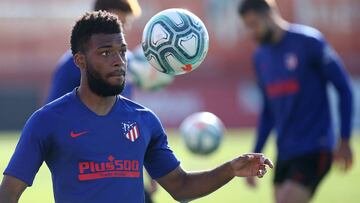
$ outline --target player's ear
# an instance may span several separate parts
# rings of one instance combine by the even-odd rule
[[[79,52],[77,53],[73,56],[74,63],[81,69],[85,69],[86,68],[86,64],[85,55]]]

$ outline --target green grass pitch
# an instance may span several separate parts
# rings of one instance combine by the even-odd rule
[[[169,130],[169,142],[171,147],[182,163],[182,167],[188,171],[209,169],[227,161],[242,153],[248,152],[251,149],[254,137],[252,130],[229,130],[226,135],[218,151],[209,156],[196,156],[187,151],[176,132]],[[352,141],[352,145],[355,152],[355,163],[353,168],[349,173],[345,174],[337,167],[333,167],[330,173],[322,183],[317,193],[312,202],[315,203],[356,203],[360,202],[360,165],[356,162],[360,156],[360,135],[355,135]],[[245,181],[241,178],[234,179],[228,184],[209,196],[197,200],[191,201],[197,203],[217,203],[228,202],[235,203],[242,202],[246,203],[273,202],[272,195],[272,180],[273,172],[269,171],[266,177],[258,181],[258,188],[252,190],[246,186]],[[21,203],[35,202],[39,202],[43,203],[54,202],[52,191],[51,177],[45,163],[41,168],[35,179],[33,186],[26,190],[20,200]],[[7,164],[13,152],[17,142],[19,134],[18,132],[6,133],[4,132],[0,134],[0,170],[3,171]],[[159,189],[154,196],[157,203],[170,203],[175,202],[163,189]],[[269,141],[264,153],[274,160],[274,139]]]

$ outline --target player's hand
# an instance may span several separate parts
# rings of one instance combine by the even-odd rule
[[[266,174],[267,170],[266,171],[266,166],[268,166],[273,169],[273,164],[271,160],[267,158],[262,154],[256,153],[247,153],[249,154],[244,154],[237,158],[231,161],[231,164],[234,176],[241,177],[251,177],[256,176],[260,178],[261,178]]]
[[[352,167],[353,161],[353,157],[352,150],[350,146],[350,144],[348,140],[341,140],[336,151],[335,152],[335,162],[340,165],[341,168],[345,170],[343,171],[347,171]]]

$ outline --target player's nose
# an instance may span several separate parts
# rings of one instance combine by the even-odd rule
[[[120,67],[125,66],[126,64],[126,60],[127,62],[126,56],[124,56],[120,53],[116,54],[115,55],[113,58],[113,66]]]

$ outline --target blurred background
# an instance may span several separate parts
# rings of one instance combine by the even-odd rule
[[[180,7],[189,9],[201,18],[207,26],[210,36],[210,47],[208,55],[201,67],[191,74],[177,77],[174,83],[164,90],[157,92],[147,92],[135,91],[135,100],[151,108],[159,115],[165,126],[175,127],[190,113],[204,110],[212,112],[219,116],[228,127],[251,127],[255,125],[259,104],[259,100],[252,69],[252,52],[255,46],[248,37],[235,10],[240,0],[202,0],[192,1],[140,0],[139,2],[143,9],[143,16],[136,20],[126,38],[131,49],[137,46],[141,41],[142,30],[150,17],[163,9],[173,7]],[[64,0],[60,1],[52,0],[1,0],[0,8],[0,129],[5,130],[21,129],[26,118],[38,107],[42,105],[47,95],[53,71],[58,60],[69,47],[69,36],[75,19],[86,11],[90,10],[92,1],[86,0]],[[360,41],[358,37],[360,33],[360,4],[358,0],[278,0],[281,12],[289,21],[314,26],[323,32],[327,39],[339,53],[352,77],[355,90],[360,90]],[[360,110],[356,107],[355,126],[360,126]],[[359,94],[356,94],[356,103],[360,103]]]
[[[134,100],[154,110],[167,128],[176,128],[185,117],[194,112],[201,111],[210,111],[221,118],[229,130],[229,134],[252,135],[260,105],[260,99],[254,79],[254,75],[252,67],[252,53],[255,47],[251,40],[247,37],[246,32],[237,14],[236,9],[241,0],[184,0],[180,1],[158,0],[138,0],[143,10],[143,15],[135,21],[130,31],[126,33],[126,39],[131,50],[141,42],[142,31],[148,19],[156,13],[166,8],[179,7],[188,9],[200,17],[207,27],[210,35],[210,47],[207,57],[201,66],[193,73],[176,77],[175,81],[166,89],[154,92],[135,91]],[[12,133],[5,133],[7,138],[0,140],[0,169],[4,168],[16,142],[20,130],[31,113],[43,104],[48,92],[52,75],[58,60],[66,50],[70,48],[69,40],[71,29],[76,18],[91,9],[92,0],[0,0],[0,131],[7,131]],[[288,21],[309,25],[319,29],[340,55],[352,77],[353,87],[356,101],[354,125],[358,131],[360,124],[360,46],[360,0],[277,0],[282,14]],[[241,152],[251,149],[252,137],[239,141],[240,150],[235,146],[230,146],[233,138],[228,139],[210,164],[206,162],[205,166],[209,166]],[[188,158],[190,156],[181,146],[177,146],[175,150],[185,157],[184,163],[192,168],[204,168],[200,157]],[[333,109],[336,109],[337,97],[330,86],[329,91]],[[360,202],[360,195],[353,192],[347,202]],[[269,178],[267,191],[262,198],[268,198],[268,203],[271,194]],[[340,180],[334,178],[334,185]],[[272,153],[273,148],[269,146],[268,150]],[[16,137],[15,141],[11,140],[11,136]],[[360,176],[355,167],[356,176]],[[338,202],[333,199],[326,202]],[[337,123],[336,115],[333,122]],[[158,199],[166,198],[161,195]],[[222,149],[229,146],[229,150]],[[258,202],[255,198],[251,202]],[[357,146],[360,146],[357,138]],[[174,139],[177,143],[177,138],[169,138]],[[50,176],[48,181],[50,185]],[[337,115],[336,111],[332,112]]]

